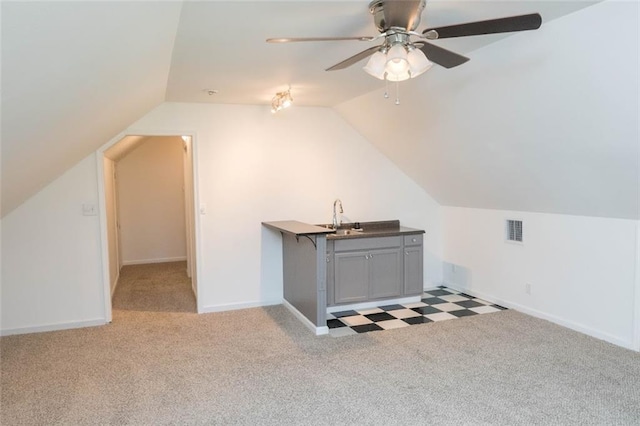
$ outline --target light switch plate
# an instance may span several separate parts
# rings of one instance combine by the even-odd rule
[[[97,209],[95,204],[82,204],[82,214],[85,216],[96,216],[97,214]]]

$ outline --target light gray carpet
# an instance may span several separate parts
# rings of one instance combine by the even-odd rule
[[[116,290],[111,304],[114,310],[171,312],[197,312],[196,301],[191,286],[191,282],[186,273],[187,263],[183,262],[174,262],[134,265],[129,265],[122,267]]]
[[[281,305],[267,308],[201,315],[184,312],[117,310],[111,325],[84,329],[6,337],[1,338],[2,374],[1,424],[53,425],[100,424],[328,425],[349,424],[378,425],[444,424],[559,425],[609,424],[640,425],[640,355],[514,311],[508,311],[339,338],[315,337]]]

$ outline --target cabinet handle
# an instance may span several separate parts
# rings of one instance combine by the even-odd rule
[[[367,259],[369,259],[369,255],[365,255],[365,259],[369,260]]]
[[[372,259],[373,257],[373,256],[371,253],[369,256],[369,259]]]
[[[330,258],[328,255],[326,258],[326,262],[329,263],[330,263]]]
[[[405,255],[409,255],[409,252],[407,251],[405,251]]]
[[[418,240],[416,238],[412,238],[412,242],[416,242]]]

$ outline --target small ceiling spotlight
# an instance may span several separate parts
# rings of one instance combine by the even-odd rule
[[[290,92],[291,88],[289,87],[288,91],[279,92],[272,98],[271,107],[271,113],[275,113],[281,110],[290,106],[293,102],[293,100]]]

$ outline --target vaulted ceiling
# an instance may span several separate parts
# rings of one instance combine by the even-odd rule
[[[470,138],[469,134],[442,133],[443,122],[454,127],[458,112],[439,122],[435,119],[460,105],[468,113],[458,88],[481,73],[494,72],[480,53],[501,61],[500,68],[520,72],[508,54],[496,59],[491,47],[512,40],[504,52],[517,52],[530,47],[538,38],[526,39],[527,32],[513,36],[496,35],[437,41],[440,46],[470,56],[472,67],[449,70],[435,67],[428,75],[402,86],[404,106],[391,112],[382,110],[378,98],[383,83],[364,74],[359,65],[340,71],[325,73],[324,69],[372,45],[359,41],[280,44],[265,44],[266,37],[376,35],[367,0],[343,1],[250,1],[31,2],[2,2],[2,216],[15,208],[35,192],[163,101],[268,104],[274,93],[290,85],[297,105],[335,107],[350,123],[444,204],[502,208],[526,207],[526,203],[479,202],[476,196],[455,187],[457,179],[450,186],[434,184],[445,176],[423,171],[408,159],[410,151],[433,157],[435,152],[422,145],[394,148],[381,135],[401,135],[408,140],[423,141],[430,130],[440,131],[440,138]],[[466,1],[442,0],[428,2],[420,28],[535,12],[542,13],[544,26],[596,2],[560,1]],[[438,160],[444,170],[449,165],[460,167],[453,151]],[[581,211],[585,214],[628,217],[628,207],[624,213]],[[419,112],[431,110],[433,118],[427,119]],[[588,34],[593,28],[581,28],[581,35]],[[439,103],[446,105],[446,110],[434,108]],[[219,91],[209,96],[208,89]]]
[[[640,219],[640,158],[639,63],[640,44],[638,3],[613,1],[601,3],[548,23],[536,32],[521,33],[474,51],[472,61],[453,70],[433,69],[427,79],[410,81],[400,87],[400,106],[385,105],[381,91],[366,94],[337,106],[338,111],[374,145],[443,205],[451,206],[634,219]],[[401,126],[385,126],[389,122],[406,124]]]

